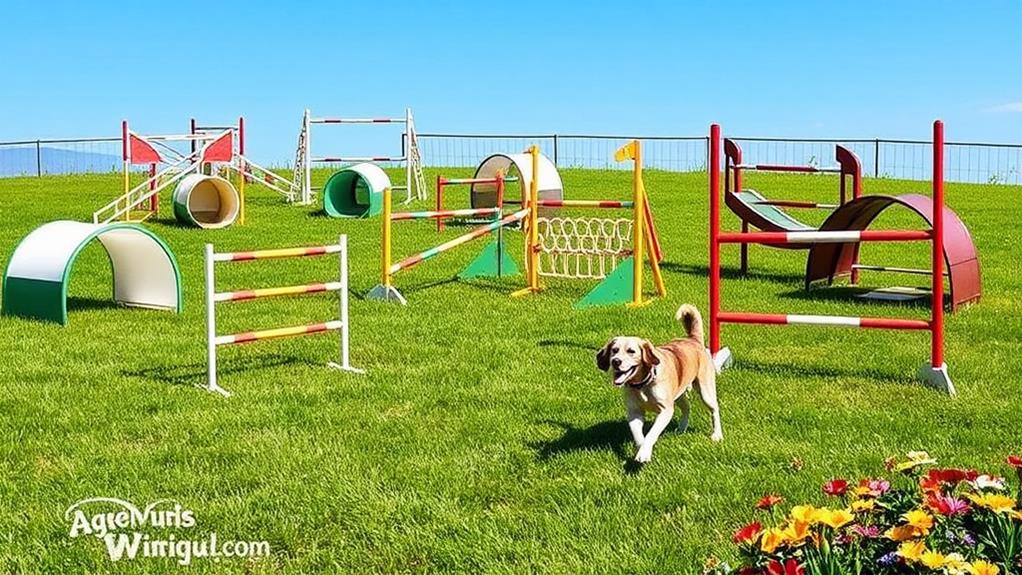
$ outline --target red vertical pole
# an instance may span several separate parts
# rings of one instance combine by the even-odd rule
[[[496,205],[498,209],[503,209],[504,196],[505,187],[503,174],[498,173],[496,179]]]
[[[122,122],[122,161],[126,164],[129,160],[128,132],[128,123],[125,119]]]
[[[436,210],[441,212],[443,203],[442,198],[445,181],[441,175],[437,175],[436,186],[437,193],[436,196]],[[439,233],[444,230],[444,225],[443,218],[437,218],[436,222],[437,224],[437,232]]]
[[[197,124],[195,118],[190,118],[190,135],[196,135]],[[191,152],[193,155],[196,151],[196,142],[193,138],[190,143]]]
[[[944,260],[943,251],[944,167],[944,127],[942,121],[938,120],[933,123],[933,201],[932,276],[931,367],[940,368],[944,365],[943,350],[943,327],[944,319],[943,284],[944,280],[943,269]]]
[[[710,312],[710,354],[716,354],[720,349],[720,326],[719,322],[720,302],[720,245],[718,241],[720,230],[720,175],[719,171],[720,163],[720,126],[712,123],[710,130],[708,167],[709,171],[710,213],[710,252],[709,256],[710,278],[709,282],[710,290],[709,298]],[[739,181],[736,173],[736,187]]]

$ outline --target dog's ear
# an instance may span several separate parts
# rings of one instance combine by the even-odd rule
[[[642,344],[642,359],[645,364],[652,366],[660,365],[660,361],[655,353],[652,344],[648,340],[644,340]]]
[[[610,361],[611,349],[616,339],[617,338],[611,338],[602,349],[599,350],[596,355],[596,364],[599,370],[606,371],[610,368]]]

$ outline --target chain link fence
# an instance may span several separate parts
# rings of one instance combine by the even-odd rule
[[[523,151],[534,144],[560,167],[588,169],[628,169],[628,165],[615,162],[612,156],[615,150],[634,138],[622,136],[566,135],[492,135],[422,133],[417,136],[424,164],[431,167],[474,167],[491,154]],[[859,155],[865,176],[926,181],[932,172],[930,142],[921,140],[876,139],[811,139],[735,137],[743,149],[743,161],[753,163],[826,166],[834,164],[834,146],[839,143]],[[121,169],[121,140],[117,137],[0,142],[0,176],[34,176],[109,172]],[[947,181],[970,183],[1022,185],[1022,144],[1003,144],[948,142],[945,160]],[[645,168],[676,172],[701,172],[707,168],[707,139],[704,135],[683,137],[642,137]]]

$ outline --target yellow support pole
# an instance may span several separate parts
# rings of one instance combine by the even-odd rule
[[[646,238],[647,254],[649,258],[655,287],[660,297],[666,297],[666,288],[658,260],[657,256],[654,252],[654,247],[651,238],[653,233],[653,229],[646,229]],[[644,186],[644,182],[640,179],[640,186],[642,189],[643,202],[646,203],[648,202]]]
[[[533,144],[528,151],[531,156],[531,168],[532,172],[527,201],[529,212],[527,223],[525,263],[526,267],[527,287],[512,293],[512,297],[516,297],[530,293],[534,293],[540,291],[539,278],[538,247],[539,243],[538,236],[538,183],[539,161],[539,147]]]
[[[382,240],[382,283],[385,288],[390,288],[392,279],[390,270],[391,266],[391,221],[392,207],[391,203],[392,191],[390,187],[386,187],[383,193],[383,198],[384,204],[382,217],[383,221]]]

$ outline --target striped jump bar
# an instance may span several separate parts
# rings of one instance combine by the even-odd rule
[[[214,294],[214,301],[218,302],[235,301],[244,301],[266,297],[307,294],[335,291],[342,289],[343,283],[339,282],[331,282],[311,284],[280,287],[276,287],[218,293]]]
[[[523,209],[494,222],[487,224],[461,236],[412,256],[391,265],[388,272],[393,274],[403,269],[407,269],[453,248],[485,235],[499,228],[523,219],[529,214],[529,209]]]
[[[391,221],[426,219],[464,217],[482,215],[492,215],[502,212],[498,206],[491,208],[473,208],[454,210],[426,211],[414,212],[401,212],[391,214]]]
[[[317,256],[342,252],[342,247],[339,245],[328,245],[311,247],[272,249],[242,252],[224,253],[217,253],[213,255],[213,262],[246,261],[295,257],[300,257]]]
[[[735,169],[759,171],[793,172],[804,173],[842,173],[841,167],[826,167],[798,166],[763,164],[739,164],[732,166]]]
[[[322,323],[312,324],[300,326],[279,328],[257,331],[245,332],[236,334],[217,336],[214,340],[215,346],[247,343],[264,340],[295,336],[321,333],[344,328],[344,321],[336,320]]]
[[[908,230],[864,230],[862,231],[819,231],[720,233],[717,240],[721,243],[749,243],[774,245],[861,242],[931,241],[932,231]]]
[[[399,156],[393,157],[387,156],[371,157],[373,156],[358,157],[354,156],[350,157],[346,156],[340,157],[327,157],[311,158],[311,162],[331,163],[344,162],[402,162],[408,159],[404,156]]]
[[[406,123],[406,118],[340,118],[325,117],[321,118],[311,118],[309,123],[318,124],[377,124],[398,123],[402,124]]]
[[[932,326],[929,321],[921,320],[889,318],[876,318],[818,315],[778,314],[731,312],[720,311],[717,317],[720,322],[742,324],[771,325],[806,325],[839,326],[881,329],[922,330],[930,330]]]
[[[593,200],[548,200],[540,199],[537,203],[538,206],[549,207],[568,207],[591,208],[634,208],[634,201],[615,201]]]

